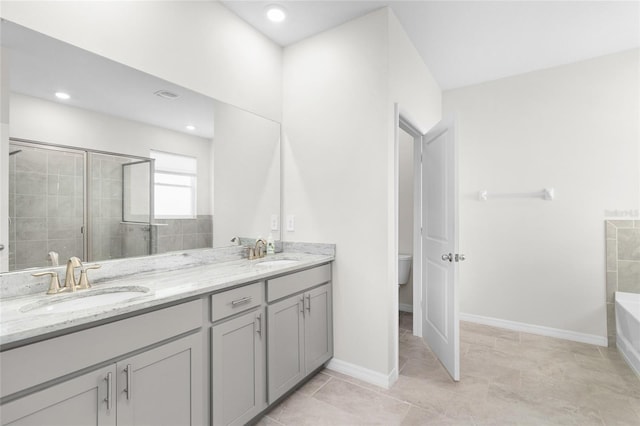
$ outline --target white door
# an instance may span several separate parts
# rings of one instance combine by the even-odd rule
[[[459,357],[459,329],[458,306],[456,282],[457,278],[457,261],[461,259],[457,252],[457,190],[456,155],[453,120],[441,122],[422,137],[422,259],[422,334],[425,341],[440,360],[454,380],[458,381],[460,376]]]

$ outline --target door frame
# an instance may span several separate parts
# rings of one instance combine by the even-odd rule
[[[396,152],[396,240],[398,235],[398,198],[397,194],[399,161],[399,130],[401,129],[408,133],[413,139],[414,149],[413,163],[414,173],[413,198],[414,202],[413,225],[413,243],[412,266],[413,292],[413,336],[422,336],[422,323],[421,319],[423,315],[422,310],[422,248],[421,239],[415,237],[421,235],[422,193],[422,171],[421,167],[422,145],[422,136],[427,133],[430,129],[424,129],[411,117],[409,113],[396,104],[396,136],[395,140]],[[395,262],[397,265],[397,240],[396,243],[396,253]]]

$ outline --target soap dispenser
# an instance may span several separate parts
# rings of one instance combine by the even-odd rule
[[[267,249],[266,253],[269,254],[275,254],[275,244],[274,239],[272,234],[270,233],[267,240]]]

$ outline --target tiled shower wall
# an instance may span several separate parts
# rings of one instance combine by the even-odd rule
[[[608,341],[610,346],[615,345],[616,338],[615,307],[615,291],[634,293],[640,293],[640,220],[611,220],[606,222],[606,258],[607,272],[606,272]]]
[[[163,220],[159,219],[154,222],[163,225],[154,226],[157,236],[154,240],[156,242],[155,249],[155,253],[162,253],[171,251],[201,248],[211,248],[213,241],[212,215],[198,215],[196,219],[169,219]]]
[[[101,260],[125,258],[123,237],[125,229],[121,224],[122,220],[122,165],[131,162],[130,158],[109,155],[92,153],[90,158],[91,164],[91,184],[89,192],[90,232],[89,244],[92,258]]]
[[[51,264],[47,256],[50,251],[58,252],[60,260],[74,256],[81,256],[83,252],[83,238],[81,230],[83,223],[83,185],[84,161],[83,154],[36,148],[10,144],[10,151],[21,151],[9,157],[9,270],[47,266]]]

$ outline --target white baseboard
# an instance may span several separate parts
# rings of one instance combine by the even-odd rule
[[[388,389],[397,381],[398,373],[395,368],[388,376],[383,374],[336,358],[332,358],[328,364],[327,368],[336,372],[341,373],[366,382],[383,388]]]
[[[412,313],[413,311],[413,304],[399,303],[399,309],[400,311]]]
[[[501,328],[522,332],[556,338],[607,347],[608,345],[607,337],[582,333],[566,330],[506,320],[472,314],[460,313],[459,320]]]

